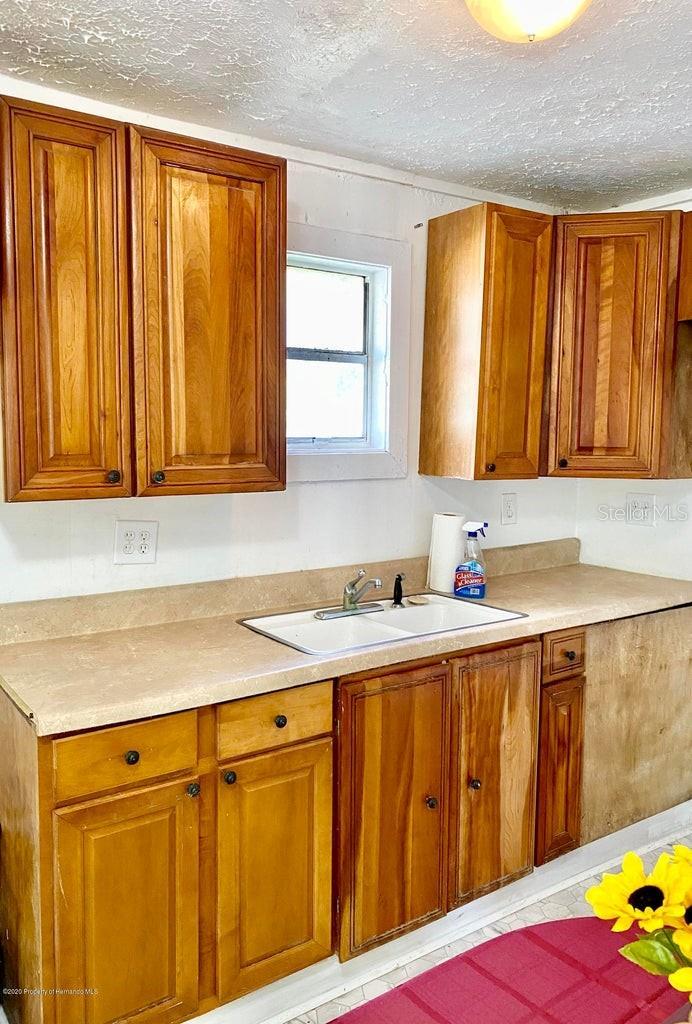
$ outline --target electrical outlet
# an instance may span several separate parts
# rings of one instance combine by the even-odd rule
[[[640,493],[628,493],[626,497],[626,522],[631,525],[647,526],[651,527],[655,526],[656,518],[656,495]]]
[[[158,521],[133,521],[115,520],[114,564],[150,564],[156,562],[158,527]]]
[[[501,499],[501,525],[515,525],[518,521],[518,499],[516,493],[504,493]]]

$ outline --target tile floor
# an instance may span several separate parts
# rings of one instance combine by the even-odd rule
[[[584,899],[584,894],[589,887],[599,882],[600,878],[595,876],[556,893],[498,921],[418,959],[405,966],[392,971],[329,1002],[288,1022],[288,1024],[327,1024],[356,1007],[403,983],[409,979],[500,934],[529,925],[570,917],[588,916],[592,912]],[[645,862],[650,865],[662,851],[671,850],[671,846],[663,846],[643,856]],[[682,837],[676,841],[692,846],[692,834]]]

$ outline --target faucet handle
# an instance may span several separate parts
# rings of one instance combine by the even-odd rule
[[[355,579],[351,581],[348,585],[350,587],[355,587],[361,579],[362,580],[366,575],[366,568],[361,568],[357,570],[357,574]]]

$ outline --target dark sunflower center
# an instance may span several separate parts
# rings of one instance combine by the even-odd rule
[[[643,913],[646,909],[657,910],[664,904],[664,896],[663,892],[659,887],[652,885],[645,885],[634,891],[630,896],[628,902],[632,908]]]
[[[684,920],[687,925],[692,926],[692,905],[687,908],[684,916]]]

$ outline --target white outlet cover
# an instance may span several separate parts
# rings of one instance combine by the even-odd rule
[[[656,525],[656,496],[652,494],[640,493],[628,493],[626,496],[626,522],[630,525],[634,525],[652,527]]]
[[[501,499],[501,525],[516,525],[518,521],[518,498],[516,493],[503,493]]]
[[[115,525],[114,556],[114,564],[151,564],[156,562],[156,558],[159,522],[155,521],[138,521],[116,520]]]

